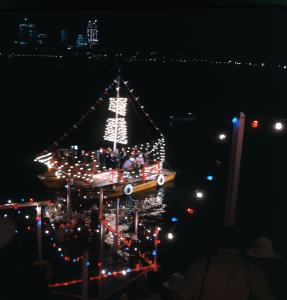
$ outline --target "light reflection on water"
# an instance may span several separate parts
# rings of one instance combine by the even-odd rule
[[[69,248],[74,246],[75,235],[78,238],[86,232],[85,238],[89,241],[94,241],[94,235],[99,235],[99,223],[97,218],[98,214],[99,204],[99,200],[91,200],[77,201],[73,206],[73,210],[71,214],[70,224],[67,225],[66,199],[62,197],[58,197],[56,206],[47,207],[44,212],[44,216],[46,220],[44,230],[49,230],[55,238],[58,247],[62,247],[67,253],[71,253],[75,256],[81,255],[82,247],[77,246],[77,251]],[[127,238],[131,238],[135,232],[135,212],[138,211],[138,236],[142,244],[149,243],[144,249],[150,249],[154,239],[153,234],[156,225],[164,228],[164,216],[167,206],[165,199],[165,194],[166,190],[172,187],[161,187],[156,189],[147,190],[144,192],[134,194],[130,196],[122,197],[119,202],[119,231],[122,237]],[[108,224],[114,228],[116,227],[116,199],[106,199],[103,212],[104,217]],[[114,234],[106,229],[105,234],[105,241],[107,247],[114,247]]]

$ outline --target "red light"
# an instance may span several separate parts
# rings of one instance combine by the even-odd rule
[[[251,127],[254,128],[258,128],[259,125],[257,120],[253,120],[251,123]]]
[[[194,214],[194,209],[192,208],[188,208],[187,211],[187,213],[191,215]]]

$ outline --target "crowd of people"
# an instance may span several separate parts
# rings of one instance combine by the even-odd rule
[[[68,166],[73,166],[77,165],[80,167],[93,166],[93,172],[98,170],[103,171],[111,169],[123,169],[127,171],[139,170],[145,165],[153,163],[155,161],[152,156],[147,153],[142,152],[141,150],[135,147],[129,150],[124,147],[122,147],[113,151],[110,147],[106,148],[102,147],[95,151],[81,151],[70,149],[61,149],[57,151],[55,159],[59,165],[63,165],[67,163]]]
[[[258,237],[247,251],[242,251],[240,245],[237,231],[233,228],[225,228],[218,237],[217,246],[217,254],[215,255],[199,258],[194,261],[185,274],[177,273],[173,273],[166,282],[154,291],[150,291],[136,300],[215,300],[219,299],[224,300],[282,300],[287,299],[287,295],[283,264],[284,264],[283,257],[275,251],[274,245],[270,237],[264,236]],[[126,299],[130,299],[127,294]]]
[[[112,168],[112,169],[116,168],[120,168],[126,171],[131,171],[135,169],[140,168],[144,165],[147,160],[147,155],[143,153],[137,148],[132,148],[131,151],[126,150],[124,146],[120,150],[116,149],[113,152],[111,148],[105,148],[101,147],[96,153],[96,158],[100,168],[102,169],[107,168],[107,169]]]

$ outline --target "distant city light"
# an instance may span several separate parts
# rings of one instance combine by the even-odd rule
[[[169,232],[167,236],[168,239],[171,240],[175,237],[174,236],[173,233]]]
[[[207,180],[212,181],[214,179],[212,175],[208,175],[206,178]]]
[[[174,217],[172,217],[171,220],[173,222],[177,222],[178,220],[178,218]]]

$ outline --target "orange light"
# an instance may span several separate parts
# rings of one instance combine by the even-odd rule
[[[251,123],[251,127],[254,128],[258,128],[259,125],[257,120],[253,120]]]
[[[188,208],[187,211],[187,213],[191,215],[194,214],[194,209],[192,208]]]

